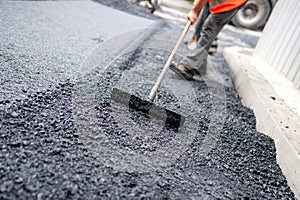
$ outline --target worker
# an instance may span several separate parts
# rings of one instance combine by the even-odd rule
[[[197,21],[198,15],[201,10],[206,4],[208,1],[210,13],[205,20],[200,34],[200,38],[197,42],[196,48],[189,52],[183,57],[179,63],[174,62],[170,65],[170,69],[177,73],[181,75],[188,80],[193,80],[193,75],[205,75],[207,68],[207,63],[208,51],[217,35],[222,29],[235,15],[241,7],[245,4],[247,0],[195,0],[192,7],[187,16],[187,19],[193,24]]]
[[[200,39],[200,33],[202,29],[202,27],[206,19],[210,13],[209,8],[209,3],[206,3],[204,7],[202,8],[200,13],[199,13],[197,21],[195,25],[195,29],[194,33],[192,37],[187,43],[188,47],[189,46],[193,44]]]
[[[202,28],[203,25],[206,19],[210,13],[209,8],[210,8],[209,3],[206,3],[204,7],[202,9],[198,16],[198,17],[197,21],[195,25],[195,30],[193,35],[189,41],[185,42],[186,46],[187,44],[188,49],[192,50],[196,48],[197,44],[196,44],[199,39],[200,39],[200,35]],[[216,37],[208,51],[208,54],[211,55],[217,51],[217,42],[218,38]]]

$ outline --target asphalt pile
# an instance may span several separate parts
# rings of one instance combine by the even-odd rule
[[[151,170],[144,172],[136,172],[119,171],[102,163],[95,149],[89,147],[76,127],[76,120],[74,120],[74,105],[72,101],[76,84],[69,81],[57,85],[55,89],[47,89],[39,91],[23,100],[4,100],[0,102],[1,128],[0,138],[1,142],[0,187],[0,199],[9,199],[18,198],[31,199],[35,198],[42,199],[49,198],[58,199],[73,198],[95,199],[112,198],[138,198],[172,199],[181,198],[187,199],[198,198],[239,198],[244,197],[290,199],[294,197],[276,161],[276,151],[273,140],[255,130],[255,117],[252,111],[242,105],[233,87],[225,87],[226,101],[226,120],[217,139],[215,147],[206,155],[200,154],[199,150],[209,129],[210,119],[211,99],[212,95],[205,81],[200,80],[191,82],[192,88],[196,91],[200,112],[197,118],[199,122],[197,133],[189,147],[171,165],[155,170]],[[147,126],[147,119],[137,113],[133,113],[134,123],[139,122],[140,130],[143,134],[135,138],[130,131],[120,132],[120,122],[114,121],[110,98],[112,87],[125,71],[131,69],[146,58],[153,59],[156,52],[142,51],[133,56],[119,58],[109,66],[99,79],[98,85],[97,104],[95,108],[98,123],[113,146],[140,154],[150,151],[155,151],[167,143],[175,137],[176,131],[165,128],[153,133],[147,139],[143,138],[144,130]],[[141,88],[141,94],[147,94],[147,89]],[[163,91],[161,97],[166,98]],[[170,76],[171,80],[177,77]]]
[[[239,198],[284,199],[295,199],[279,166],[276,161],[276,151],[273,139],[255,130],[256,123],[255,116],[251,110],[243,106],[233,86],[207,82],[203,76],[188,83],[195,93],[197,112],[192,118],[197,122],[197,127],[188,127],[195,132],[189,143],[179,156],[162,167],[139,170],[126,170],[126,166],[118,166],[119,160],[113,160],[114,155],[105,154],[98,149],[117,148],[132,155],[143,155],[157,152],[178,137],[179,132],[157,123],[151,123],[151,119],[135,111],[131,111],[124,117],[118,106],[111,101],[112,89],[123,76],[133,78],[132,69],[148,77],[150,71],[155,71],[151,76],[156,77],[161,66],[148,67],[147,63],[157,63],[157,57],[162,58],[159,64],[164,63],[169,52],[144,49],[136,52],[126,54],[113,61],[98,77],[96,85],[97,93],[92,95],[95,103],[91,109],[86,110],[78,104],[78,89],[82,83],[72,79],[67,79],[47,88],[29,94],[23,90],[24,98],[12,99],[1,99],[0,107],[0,199],[160,199],[215,199],[220,198],[235,199]],[[181,107],[180,100],[173,90],[163,87],[155,103],[178,112]],[[216,59],[217,69],[231,82],[229,73],[224,62]],[[151,85],[146,83],[136,88],[136,95],[147,96]],[[212,130],[217,130],[216,135],[212,134],[213,144],[206,153],[200,150],[209,142],[205,140]],[[186,81],[169,72],[166,80],[185,83]],[[85,119],[77,118],[87,112],[94,112],[93,118]],[[213,129],[215,115],[223,120],[217,128]],[[223,110],[218,113],[213,113],[216,102],[220,104]],[[83,132],[82,125],[93,123],[90,130]],[[184,141],[185,136],[181,135],[178,141]],[[120,153],[120,157],[126,160],[126,155]],[[107,138],[103,143],[96,143],[104,138]],[[219,97],[218,88],[223,97]],[[121,6],[115,2],[114,6]],[[147,164],[151,167],[151,161]]]

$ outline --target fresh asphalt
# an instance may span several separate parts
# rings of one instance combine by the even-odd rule
[[[184,97],[194,97],[195,101],[185,98],[190,107],[182,111],[187,117],[189,113],[195,113],[181,130],[173,130],[163,126],[155,126],[149,128],[149,119],[132,110],[123,118],[118,110],[118,105],[114,105],[111,100],[111,88],[115,86],[122,87],[122,80],[136,80],[135,73],[153,80],[159,72],[160,66],[152,63],[163,63],[168,55],[170,46],[166,45],[165,50],[158,51],[153,48],[141,48],[154,44],[159,47],[164,44],[162,38],[173,41],[176,37],[165,31],[156,31],[151,39],[142,42],[139,49],[125,53],[111,61],[107,67],[95,67],[93,73],[80,77],[80,69],[89,58],[103,58],[104,53],[110,54],[109,50],[97,55],[113,38],[128,31],[146,27],[161,19],[147,15],[131,6],[125,1],[59,1],[55,2],[43,1],[0,1],[0,61],[1,65],[0,118],[0,199],[179,199],[256,198],[295,199],[276,161],[276,149],[272,139],[255,130],[255,116],[250,109],[243,107],[233,86],[224,60],[217,56],[210,58],[210,65],[214,70],[211,74],[218,78],[217,81],[202,76],[189,83],[171,73],[166,77],[166,82],[176,86]],[[157,99],[157,103],[175,110],[180,108],[181,100],[172,88],[165,86]],[[134,91],[145,97],[150,86],[146,82]],[[188,87],[194,91],[194,96],[184,96]],[[131,13],[129,14],[104,7],[99,3]],[[86,83],[96,78],[95,87],[90,87]],[[157,152],[166,152],[159,158],[152,156]],[[179,147],[188,141],[181,152]],[[162,151],[169,145],[174,148]],[[132,15],[140,12],[139,17]],[[90,105],[90,100],[96,103]]]

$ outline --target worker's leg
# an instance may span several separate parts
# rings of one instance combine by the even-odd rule
[[[191,51],[183,57],[179,64],[184,66],[188,69],[192,71],[196,71],[203,75],[206,71],[207,59],[208,55],[208,51],[213,41],[218,34],[221,30],[234,16],[238,10],[240,8],[237,8],[230,11],[216,14],[210,14],[205,21],[205,22],[202,29],[200,38],[195,49]]]
[[[209,4],[207,3],[202,9],[198,17],[197,21],[195,25],[195,29],[194,33],[192,37],[188,42],[187,40],[187,44],[188,46],[191,45],[196,46],[196,42],[199,40],[202,27],[206,19],[210,13],[209,8]],[[188,47],[190,48],[196,48],[194,47]]]
[[[195,31],[194,36],[196,37],[196,41],[198,41],[200,37],[200,32],[201,34],[202,27],[206,19],[210,13],[209,8],[209,4],[207,3],[202,9],[198,17],[198,19],[195,26]]]

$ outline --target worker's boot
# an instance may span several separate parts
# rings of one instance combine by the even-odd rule
[[[190,81],[191,80],[193,80],[193,76],[198,74],[202,74],[200,72],[195,69],[191,69],[181,64],[178,64],[174,62],[172,62],[171,66],[170,64],[170,69],[176,73],[176,74],[181,75],[186,79]]]
[[[189,45],[195,42],[196,42],[196,37],[194,34],[191,39],[186,41],[184,41],[184,43],[185,45]]]
[[[192,50],[196,48],[197,46],[196,36],[194,35],[187,43],[187,45],[188,49]]]
[[[207,71],[207,64],[205,61],[205,64],[201,65],[202,66],[198,69],[190,69],[193,71],[194,75],[205,75]]]
[[[218,42],[218,38],[215,38],[215,39],[212,43],[211,47],[209,48],[208,53],[210,55],[215,54],[213,53],[217,52]]]
[[[187,43],[187,45],[192,45],[190,44],[196,43],[196,36],[194,35]]]

